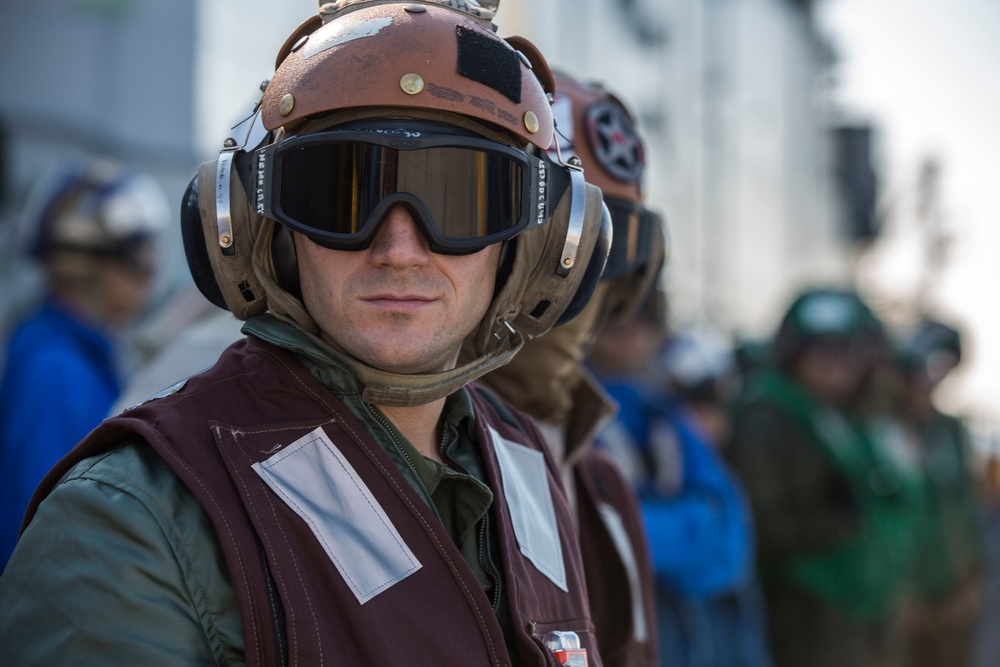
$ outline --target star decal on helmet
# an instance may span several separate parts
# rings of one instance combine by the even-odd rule
[[[586,110],[586,120],[589,139],[595,156],[601,167],[614,177],[625,182],[635,182],[640,179],[644,165],[644,153],[642,144],[635,130],[634,125],[626,110],[612,99],[598,100]]]

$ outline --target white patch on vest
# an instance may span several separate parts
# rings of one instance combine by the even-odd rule
[[[500,468],[504,493],[512,519],[514,531],[521,553],[533,563],[535,567],[561,589],[568,592],[562,549],[543,453],[506,439],[490,426],[490,432]]]
[[[365,21],[360,23],[337,21],[330,22],[312,33],[304,47],[303,53],[306,58],[310,58],[332,48],[355,40],[374,36],[394,22],[393,17],[384,17]]]
[[[607,528],[620,558],[627,572],[632,603],[633,625],[633,639],[638,642],[643,643],[649,640],[648,621],[643,603],[643,598],[636,556],[623,521],[618,511],[612,506],[606,503],[600,503],[598,509],[606,528]]]
[[[317,428],[271,457],[251,467],[286,505],[305,521],[358,600],[361,605],[418,570],[421,566],[363,480],[321,428]]]

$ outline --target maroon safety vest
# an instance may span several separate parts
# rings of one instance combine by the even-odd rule
[[[580,540],[591,604],[592,616],[600,643],[601,655],[605,667],[652,667],[658,664],[655,605],[655,587],[649,550],[638,501],[633,490],[614,462],[600,450],[592,449],[574,466],[578,519],[581,527]]]
[[[566,431],[566,456],[572,471],[571,483],[575,500],[581,547],[591,610],[604,667],[653,667],[658,664],[655,607],[655,588],[648,543],[636,494],[613,460],[593,445],[595,434],[604,418],[613,413],[613,404],[595,378],[584,372],[573,391],[573,408]]]
[[[249,336],[229,347],[212,370],[189,379],[177,392],[146,403],[105,422],[45,479],[34,499],[25,522],[62,475],[73,463],[138,435],[145,439],[181,478],[210,516],[230,573],[241,612],[247,665],[432,665],[436,666],[511,665],[502,631],[485,593],[432,509],[415,492],[365,425],[287,351]],[[590,667],[601,667],[588,608],[583,570],[572,519],[552,459],[545,453],[541,474],[549,490],[535,496],[551,506],[564,566],[564,590],[523,553],[506,491],[523,480],[504,477],[496,439],[506,440],[506,457],[532,458],[545,450],[535,425],[523,420],[478,389],[471,391],[486,478],[495,498],[492,508],[519,665],[557,665],[541,639],[550,631],[575,631],[587,650]],[[411,553],[414,567],[387,582],[347,581],[309,524],[257,471],[294,444],[316,439],[322,456],[336,449],[338,466],[352,471],[367,489],[369,502],[359,512],[377,512],[398,534],[400,551]],[[358,590],[369,595],[361,604]]]

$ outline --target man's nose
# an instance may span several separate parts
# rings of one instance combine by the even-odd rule
[[[371,245],[371,253],[373,261],[400,266],[425,263],[430,252],[428,242],[409,208],[402,203],[391,208],[381,221]]]

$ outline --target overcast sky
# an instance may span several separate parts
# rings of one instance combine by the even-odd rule
[[[940,198],[942,221],[954,238],[945,272],[930,296],[941,312],[965,323],[970,345],[970,359],[944,396],[950,407],[967,410],[1000,426],[1000,153],[1000,39],[1000,3],[995,0],[826,0],[820,13],[840,58],[837,97],[853,117],[873,121],[880,130],[878,163],[883,175],[883,204],[893,213],[871,270],[871,281],[887,292],[911,289],[917,284],[921,254],[914,205],[919,164],[931,154],[941,161]]]

